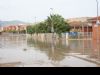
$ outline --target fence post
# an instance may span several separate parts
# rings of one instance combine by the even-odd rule
[[[66,40],[70,39],[69,38],[69,34],[67,32],[66,34]]]

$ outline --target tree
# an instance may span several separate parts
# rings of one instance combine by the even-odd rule
[[[37,24],[36,27],[36,32],[39,33],[46,33],[47,31],[47,27],[45,23],[43,22],[41,22]]]
[[[27,26],[27,33],[31,34],[31,36],[34,32],[35,34],[35,29],[34,28],[36,27],[32,26]]]
[[[46,22],[48,26],[49,31],[52,26],[54,27],[54,31],[59,34],[64,33],[70,31],[70,27],[68,23],[66,23],[63,17],[57,14],[52,14],[54,15],[50,15],[47,19]]]
[[[38,33],[51,33],[51,29],[53,25],[54,31],[55,33],[59,34],[64,33],[70,31],[70,27],[68,23],[66,23],[63,17],[57,14],[53,14],[53,15],[48,16],[48,18],[43,22],[38,23],[32,26],[28,26],[27,29],[27,30],[29,34]]]

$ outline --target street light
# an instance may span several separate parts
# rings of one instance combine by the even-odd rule
[[[98,0],[96,0],[97,6],[97,15],[96,26],[97,27],[98,27],[99,23],[100,25],[99,20],[99,4]],[[99,34],[99,29],[97,28],[97,43],[99,42],[99,37],[98,32]]]
[[[55,50],[54,41],[55,41],[54,38],[54,28],[52,16],[53,14],[53,8],[50,8],[51,12],[50,10],[51,23],[51,31],[52,35],[52,39],[51,43],[52,41],[51,46],[52,53],[54,56],[54,48]]]
[[[52,17],[51,18],[51,32],[54,33],[54,27]],[[50,16],[53,15],[53,8],[50,8],[51,12],[50,11]]]
[[[35,25],[36,23],[36,18],[38,17],[35,17]]]
[[[96,3],[97,3],[97,21],[96,21],[96,25],[98,26],[100,24],[100,22],[99,22],[99,1],[98,0],[96,0]],[[99,34],[98,34],[99,33],[99,29],[97,28],[97,45],[100,41],[99,41]],[[99,46],[97,46],[97,49],[99,49]],[[98,53],[100,53],[99,50],[98,50]],[[98,55],[99,55],[99,54]]]
[[[2,27],[0,23],[0,35],[2,32]]]
[[[99,25],[99,17],[98,19],[99,15],[99,4],[98,0],[96,0],[97,6],[97,18],[96,25]]]
[[[35,21],[35,26],[36,24],[36,18],[38,17],[34,17]],[[35,34],[36,32],[36,26],[35,28]]]
[[[26,30],[26,37],[28,32],[27,29],[27,24],[25,28]]]

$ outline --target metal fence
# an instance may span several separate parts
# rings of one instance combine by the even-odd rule
[[[70,32],[68,36],[69,39],[92,39],[92,32]]]

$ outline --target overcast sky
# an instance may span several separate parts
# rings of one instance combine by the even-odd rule
[[[54,8],[54,13],[60,14],[61,15],[65,18],[68,19],[66,18],[82,17],[87,17],[96,16],[96,0],[0,0],[0,20],[19,20],[29,22],[33,22],[35,21],[34,17],[36,16],[37,18],[36,20],[39,21],[41,21],[47,18],[47,17],[50,13],[50,8]],[[100,4],[99,6],[99,11],[100,9]]]

